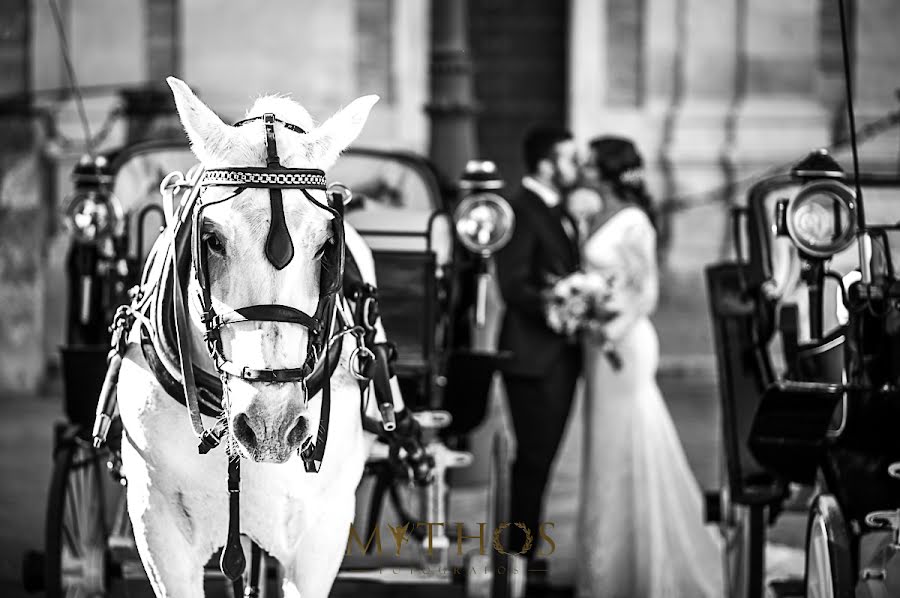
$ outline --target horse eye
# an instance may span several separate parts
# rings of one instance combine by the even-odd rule
[[[217,254],[224,255],[225,251],[224,243],[222,241],[215,233],[208,232],[203,234],[202,240],[209,250]]]

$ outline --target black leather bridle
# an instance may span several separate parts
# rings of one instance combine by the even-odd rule
[[[325,174],[322,170],[286,168],[280,164],[275,138],[275,124],[279,123],[296,133],[306,133],[303,129],[275,118],[274,114],[268,113],[262,116],[240,121],[235,127],[262,119],[265,127],[267,160],[267,167],[238,167],[207,170],[200,181],[201,195],[193,215],[192,251],[194,267],[200,288],[207,347],[217,369],[220,373],[250,381],[278,383],[304,381],[312,372],[318,360],[325,354],[334,316],[335,298],[341,286],[344,260],[343,203],[337,200],[336,207],[323,204],[310,195],[309,190],[326,190]],[[275,304],[247,306],[217,315],[212,305],[206,248],[201,235],[202,214],[206,207],[231,199],[247,188],[264,188],[269,190],[271,217],[264,254],[276,269],[281,270],[291,261],[294,252],[283,209],[282,189],[299,189],[312,204],[332,215],[333,238],[323,254],[320,275],[320,297],[315,314],[310,315],[293,307]],[[220,332],[222,327],[242,321],[265,321],[298,324],[307,328],[309,332],[307,359],[301,367],[280,369],[255,369],[235,364],[224,356]],[[236,194],[212,202],[203,202],[202,189],[214,186],[238,187]]]
[[[306,471],[317,472],[321,466],[327,438],[330,407],[330,345],[348,330],[348,323],[339,317],[338,301],[342,283],[345,251],[342,200],[334,199],[329,206],[314,198],[309,190],[327,191],[324,171],[316,169],[286,168],[280,164],[275,137],[276,123],[297,134],[305,134],[304,129],[268,114],[237,122],[235,127],[262,120],[266,136],[266,167],[231,167],[206,170],[196,185],[197,192],[181,206],[182,219],[191,218],[191,259],[200,290],[200,299],[207,349],[219,375],[223,391],[223,405],[227,406],[227,378],[235,377],[254,382],[278,383],[301,382],[304,403],[322,389],[322,411],[316,441],[300,452]],[[218,314],[213,307],[206,245],[202,239],[203,212],[207,207],[233,199],[248,188],[269,189],[271,218],[265,245],[265,255],[277,270],[283,269],[293,258],[293,244],[284,217],[282,189],[298,189],[315,206],[331,214],[332,238],[320,258],[320,295],[315,313],[311,315],[290,306],[275,304],[253,305]],[[256,369],[235,363],[225,356],[221,336],[221,328],[243,321],[277,322],[301,325],[308,329],[307,358],[300,368]],[[186,303],[181,291],[181,285],[176,282],[174,289],[175,322],[183,390],[194,430],[201,440],[200,449],[204,453],[216,446],[226,430],[224,423],[211,430],[205,429],[200,419],[200,409],[190,356],[190,345]],[[217,186],[236,188],[234,193],[219,199],[204,201],[203,190]],[[318,388],[310,389],[308,383],[317,369],[326,373]],[[178,252],[187,249],[175,241],[174,262],[178,262]]]

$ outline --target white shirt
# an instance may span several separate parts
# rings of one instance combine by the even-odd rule
[[[525,176],[522,180],[522,186],[537,195],[550,208],[556,207],[560,203],[561,199],[559,192],[531,176]],[[576,237],[576,232],[569,218],[561,218],[561,223],[564,230],[569,239],[574,241]]]
[[[560,201],[560,194],[554,189],[550,187],[531,176],[525,176],[522,180],[522,186],[531,191],[540,197],[548,207],[554,207],[558,205]]]

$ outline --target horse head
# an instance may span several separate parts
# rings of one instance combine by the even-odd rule
[[[324,189],[282,188],[277,213],[270,189],[235,184],[204,187],[201,198],[202,211],[196,225],[204,258],[205,286],[199,282],[195,264],[188,293],[191,298],[208,296],[210,306],[201,306],[202,299],[190,305],[194,324],[201,327],[202,310],[211,307],[219,315],[247,306],[273,306],[291,308],[305,314],[316,314],[320,303],[324,256],[339,237],[335,228],[335,213],[329,209]],[[303,380],[274,381],[236,376],[226,370],[223,376],[226,411],[230,432],[245,456],[257,461],[283,462],[313,439]],[[272,96],[259,98],[247,114],[248,119],[274,113],[279,122],[271,128],[281,168],[328,170],[340,153],[358,136],[378,96],[362,96],[316,128],[307,110],[289,98]],[[169,77],[178,112],[194,152],[206,170],[271,166],[270,143],[262,119],[240,126],[228,126],[179,79]],[[252,319],[231,322],[218,330],[220,352],[228,362],[259,371],[298,369],[309,363],[310,328],[295,321]],[[271,237],[276,226],[281,237],[273,259]]]

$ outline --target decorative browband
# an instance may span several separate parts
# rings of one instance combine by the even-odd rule
[[[306,188],[326,190],[326,177],[322,171],[307,169],[285,169],[281,172],[266,168],[255,169],[251,167],[236,169],[212,169],[205,172],[200,182],[201,186],[234,186],[265,187],[269,186]]]

